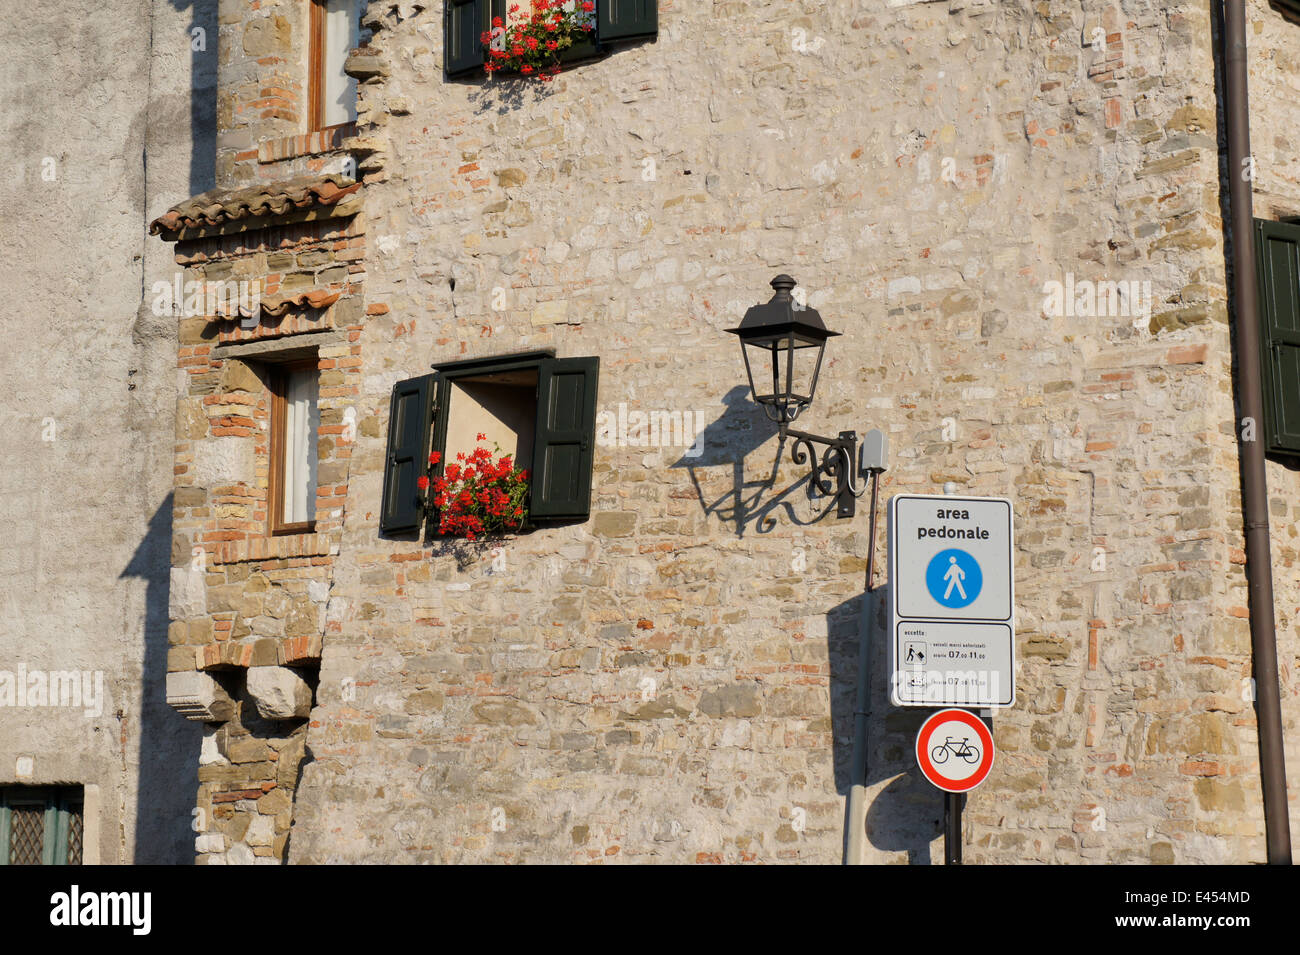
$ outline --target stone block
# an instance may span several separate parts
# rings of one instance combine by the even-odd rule
[[[216,680],[208,674],[193,670],[185,672],[172,672],[167,674],[166,683],[167,703],[188,719],[203,722],[224,722],[232,718],[234,713],[234,702]]]
[[[304,718],[309,715],[312,702],[312,691],[310,685],[296,672],[290,668],[277,666],[256,666],[248,669],[246,686],[249,696],[253,698],[260,716],[272,720]]]

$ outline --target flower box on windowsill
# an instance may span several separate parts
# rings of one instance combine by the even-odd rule
[[[601,59],[608,55],[610,51],[593,39],[589,39],[571,46],[559,52],[558,62],[566,67],[565,72],[570,65],[589,62]],[[489,75],[513,78],[529,78],[516,69],[499,69],[494,71]]]
[[[504,452],[495,442],[492,451],[486,447],[487,434],[478,432],[473,451],[457,453],[455,461],[444,463],[440,452],[434,451],[428,456],[433,475],[421,477],[418,485],[425,496],[426,508],[437,534],[443,537],[462,537],[469,541],[502,537],[523,532],[528,526],[528,504],[531,488],[529,471],[519,466],[514,452]]]
[[[559,61],[564,68],[559,75],[569,72],[571,66],[593,62],[605,58],[609,51],[597,45],[593,40],[570,48],[560,54]],[[513,79],[535,79],[536,77],[523,74],[518,69],[499,69],[492,72],[490,76]]]

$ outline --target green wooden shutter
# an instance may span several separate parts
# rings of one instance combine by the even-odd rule
[[[444,0],[444,54],[445,72],[448,77],[456,77],[470,74],[481,68],[485,60],[481,35],[491,27],[491,20],[494,15],[503,15],[504,0]]]
[[[391,402],[387,454],[385,468],[380,523],[381,532],[387,534],[419,531],[422,515],[418,478],[427,472],[431,430],[434,375],[426,375],[399,382],[394,386]]]
[[[657,32],[657,0],[597,0],[597,39],[601,42],[607,42],[638,39],[655,36]]]
[[[594,459],[595,427],[599,358],[544,359],[538,366],[538,403],[529,510],[529,518],[537,522],[583,520],[589,515],[592,472]]]
[[[1260,220],[1255,221],[1256,252],[1259,284],[1259,301],[1265,416],[1264,428],[1268,450],[1275,453],[1300,454],[1300,225]]]

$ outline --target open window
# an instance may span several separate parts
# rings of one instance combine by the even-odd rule
[[[480,37],[484,33],[490,31],[493,18],[507,16],[508,0],[444,0],[444,66],[447,77],[466,76],[481,70],[486,60]],[[596,30],[593,40],[576,45],[568,54],[573,58],[584,58],[600,52],[603,46],[614,43],[651,38],[657,35],[658,21],[658,0],[594,0]],[[517,0],[525,16],[531,11],[530,0]],[[580,0],[566,0],[564,6],[570,10]]]
[[[350,51],[360,43],[360,0],[309,0],[309,58],[308,109],[310,131],[327,129],[354,122],[356,118],[356,80],[345,73],[343,68]]]
[[[317,482],[319,411],[319,375],[316,358],[271,365],[269,380],[271,398],[268,498],[268,530],[270,535],[302,534],[314,532]]]
[[[419,478],[440,475],[447,464],[481,446],[508,454],[530,471],[528,518],[533,524],[583,521],[589,516],[599,364],[597,357],[558,359],[549,350],[437,364],[433,374],[398,382],[393,391],[380,525],[383,533],[417,532],[428,515]],[[430,466],[430,452],[437,452],[438,463]]]

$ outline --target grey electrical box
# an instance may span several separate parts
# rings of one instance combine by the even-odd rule
[[[888,469],[888,462],[889,440],[887,434],[878,429],[872,429],[864,435],[861,447],[861,468],[863,472],[881,472]]]

